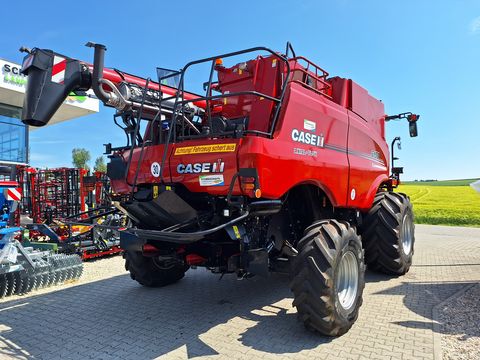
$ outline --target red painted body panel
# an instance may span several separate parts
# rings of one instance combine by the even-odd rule
[[[233,176],[238,171],[237,160],[238,149],[242,147],[241,143],[243,139],[218,139],[206,142],[205,140],[187,141],[180,143],[176,145],[177,150],[193,148],[198,145],[212,145],[211,152],[199,154],[192,153],[186,154],[173,153],[170,157],[171,180],[175,183],[181,183],[193,192],[207,192],[213,195],[226,195]],[[180,173],[177,171],[179,166],[185,166],[189,164],[210,164],[208,170],[213,170],[214,164],[219,164],[224,163],[223,171],[198,172],[192,173]],[[223,184],[212,186],[202,186],[199,176],[219,176],[223,177]],[[240,189],[237,183],[234,189],[234,194],[240,194]],[[235,149],[232,151],[223,151],[228,143],[230,149]],[[217,145],[220,151],[215,151],[215,145]],[[215,169],[221,170],[219,165]]]
[[[299,78],[289,82],[273,138],[247,135],[240,139],[211,139],[189,140],[170,145],[165,168],[161,172],[166,182],[181,183],[192,192],[207,192],[212,195],[226,195],[233,176],[241,168],[257,168],[263,198],[278,199],[295,186],[301,184],[314,184],[324,190],[334,206],[356,208],[362,210],[369,209],[379,186],[389,179],[389,152],[384,133],[384,108],[382,103],[369,95],[367,91],[349,79],[331,78],[323,91],[303,84]],[[272,65],[272,58],[258,58],[242,65],[227,69],[221,68],[217,90],[225,93],[246,90],[263,91],[277,98],[279,86],[276,82],[279,69]],[[212,111],[228,119],[248,115],[254,129],[265,131],[271,119],[272,105],[262,100],[252,100],[250,95],[230,98]],[[136,184],[159,183],[160,178],[152,175],[151,167],[154,162],[161,163],[164,145],[146,146]],[[132,184],[141,149],[135,149],[127,181]],[[130,190],[123,181],[111,181],[115,192],[122,193]],[[238,180],[234,187],[234,194],[242,194]],[[204,179],[217,181],[214,186]],[[126,163],[128,157],[128,151],[123,154]],[[262,87],[263,82],[271,85]]]
[[[373,131],[371,124],[349,110],[350,127],[348,139],[350,171],[348,206],[366,209],[370,207],[379,186],[388,179],[389,170],[388,165],[389,154],[388,147],[385,141],[381,136],[379,132]],[[354,195],[352,199],[352,190],[354,190]]]
[[[263,57],[259,56],[254,60],[238,64],[231,68],[216,67],[218,74],[218,80],[217,91],[224,93],[232,93],[242,91],[255,91],[273,97],[277,97],[280,91],[281,85],[281,74],[284,70],[275,56]],[[225,98],[220,113],[227,118],[236,118],[244,116],[249,116],[249,130],[254,130],[267,132],[270,127],[272,112],[274,105],[273,101],[265,98],[252,95],[247,95]]]
[[[346,151],[348,120],[347,111],[324,97],[312,91],[307,91],[300,85],[292,83],[285,99],[285,107],[273,139],[253,137],[247,137],[242,145],[239,155],[239,161],[240,167],[256,167],[260,175],[260,182],[263,196],[269,198],[278,198],[287,192],[293,186],[304,183],[316,184],[326,191],[333,203],[338,206],[345,206],[348,181],[348,164]],[[299,143],[292,140],[292,129],[304,130],[304,119],[316,122],[316,134],[324,133],[325,139],[325,144],[331,144],[344,149],[340,151]],[[312,156],[295,154],[294,149],[316,151],[318,155]]]

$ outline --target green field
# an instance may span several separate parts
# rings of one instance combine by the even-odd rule
[[[452,180],[430,181],[421,182],[415,181],[408,181],[402,182],[403,184],[408,185],[413,185],[444,186],[467,186],[471,183],[476,181],[479,180],[478,178],[476,179],[466,179]]]
[[[467,185],[475,180],[458,180],[446,181],[424,182],[413,182],[405,183],[398,188],[397,191],[406,193],[410,198],[414,206],[415,220],[416,223],[442,225],[471,226],[480,227],[480,194]]]

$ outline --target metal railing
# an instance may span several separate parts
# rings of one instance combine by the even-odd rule
[[[171,142],[175,143],[180,140],[207,138],[232,135],[227,131],[217,134],[212,132],[212,103],[224,99],[241,96],[253,96],[271,101],[275,104],[268,131],[243,129],[243,133],[272,138],[284,99],[288,83],[296,83],[316,93],[331,99],[331,85],[327,82],[328,72],[303,56],[296,56],[291,45],[287,43],[287,52],[291,52],[293,57],[289,59],[284,55],[277,53],[266,47],[256,47],[197,60],[188,63],[179,71],[168,70],[168,75],[158,76],[158,83],[167,86],[168,80],[176,77],[175,82],[178,86],[174,95],[167,97],[160,96],[159,103],[159,110],[151,123],[151,130],[153,133],[153,126],[159,126],[158,143],[164,144],[164,149],[160,167],[160,179],[163,183],[163,170]],[[277,97],[253,90],[249,90],[211,95],[218,83],[213,81],[217,59],[223,59],[253,52],[265,52],[275,57],[284,63],[284,68],[280,71],[281,79],[281,87],[279,96]],[[185,99],[185,91],[184,86],[186,73],[192,66],[210,62],[210,68],[208,82],[204,83],[205,95]],[[169,131],[162,131],[163,123],[161,116],[162,104],[168,103],[173,105],[171,118],[167,123]],[[201,132],[191,120],[194,115],[205,117],[210,131]],[[126,179],[129,172],[136,140],[132,140],[126,172]],[[137,139],[143,106],[141,106],[139,112],[134,132],[133,139]],[[152,138],[149,142],[143,139],[140,152],[140,160],[142,159],[145,145],[153,144]],[[139,167],[137,163],[132,189],[131,197],[137,181]],[[203,101],[206,105],[204,110],[191,105]],[[187,126],[191,131],[186,135]],[[143,93],[145,97],[146,85]],[[146,84],[151,80],[147,79]]]
[[[287,80],[290,75],[290,65],[288,59],[282,55],[277,53],[266,47],[255,47],[234,52],[222,54],[190,62],[185,65],[180,71],[171,73],[158,79],[160,84],[166,80],[176,76],[180,76],[179,85],[175,95],[170,97],[165,98],[161,97],[159,107],[162,108],[162,102],[167,101],[174,100],[174,104],[172,113],[172,117],[165,142],[165,147],[160,168],[163,169],[168,151],[168,146],[171,141],[176,142],[178,121],[179,117],[182,128],[181,134],[185,134],[185,121],[192,112],[187,106],[191,103],[202,101],[206,102],[206,113],[208,126],[212,130],[211,102],[214,100],[225,99],[229,97],[249,95],[265,98],[276,103],[274,112],[268,132],[253,130],[245,130],[245,133],[249,133],[263,136],[272,137],[284,97],[287,85]],[[282,86],[279,97],[275,97],[256,91],[245,91],[212,95],[212,90],[213,76],[217,59],[223,59],[253,52],[266,52],[277,58],[285,64],[286,71],[282,73]],[[184,96],[185,92],[184,88],[185,76],[186,72],[191,66],[211,62],[208,82],[205,85],[205,96],[200,96],[196,98],[186,100]],[[202,137],[209,138],[216,134],[207,133],[194,136],[198,138]],[[163,182],[163,170],[160,177]],[[190,112],[185,117],[185,111]],[[182,140],[188,137],[183,136]]]
[[[331,85],[326,81],[329,73],[308,59],[302,56],[297,56],[288,60],[293,64],[291,72],[292,74],[290,82],[295,82],[321,95],[331,98],[330,92],[331,90]],[[301,66],[297,68],[297,64]]]

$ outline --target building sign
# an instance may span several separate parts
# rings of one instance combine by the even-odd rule
[[[3,65],[2,69],[2,73],[4,81],[4,82],[18,85],[23,87],[26,85],[27,81],[27,77],[20,73],[20,67],[16,65],[9,63],[5,62]]]

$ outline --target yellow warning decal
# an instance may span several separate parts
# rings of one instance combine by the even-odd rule
[[[232,227],[234,231],[236,238],[239,239],[241,238],[241,235],[239,231],[238,226],[234,225]]]
[[[200,154],[206,153],[227,152],[234,152],[236,148],[236,143],[229,143],[227,144],[219,144],[203,145],[184,147],[176,148],[174,155],[179,155]]]

